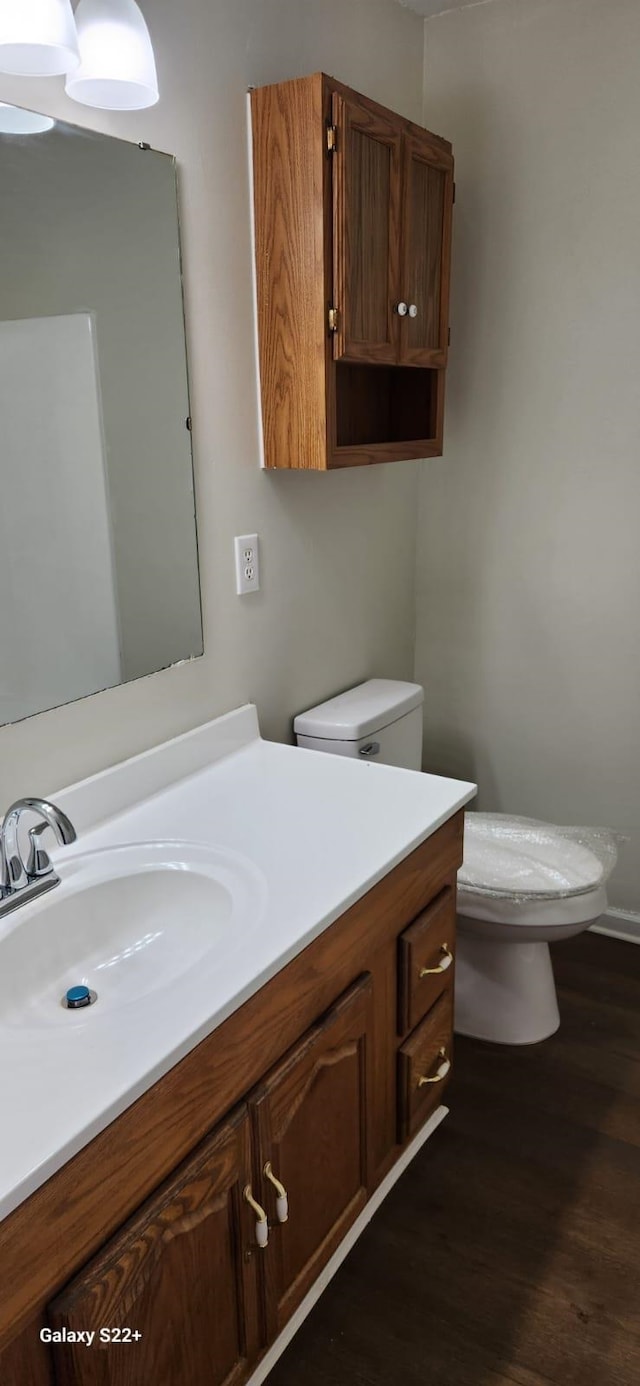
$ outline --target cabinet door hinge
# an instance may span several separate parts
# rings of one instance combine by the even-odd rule
[[[337,149],[337,127],[334,125],[328,125],[326,130],[327,140],[327,151],[330,155],[336,153]]]
[[[329,330],[332,332],[337,332],[338,328],[338,310],[334,307],[330,307],[328,311],[328,320]]]
[[[449,326],[448,333],[448,345],[452,344],[451,343],[451,329]]]
[[[456,184],[454,180],[453,184],[452,193],[452,203],[455,204],[456,198]]]

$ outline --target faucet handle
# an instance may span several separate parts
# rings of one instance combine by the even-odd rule
[[[50,857],[41,844],[41,837],[49,826],[48,822],[42,822],[29,830],[29,853],[26,867],[27,875],[30,880],[42,878],[52,872],[52,865]]]
[[[19,851],[8,851],[4,840],[0,845],[0,899],[11,894],[15,891],[23,889],[28,883],[28,879],[22,859]]]

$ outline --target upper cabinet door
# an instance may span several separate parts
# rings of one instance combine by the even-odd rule
[[[400,363],[438,368],[444,367],[447,361],[451,235],[453,192],[453,159],[429,134],[411,130],[405,136],[404,157],[403,259],[402,292],[408,306],[408,314],[401,322]]]
[[[399,327],[400,239],[402,165],[402,131],[404,122],[390,114],[388,119],[354,97],[335,93],[332,100],[333,122],[336,129],[336,149],[333,161],[334,296],[337,324],[334,340],[334,357],[365,363],[396,363],[398,356]]]
[[[370,975],[364,975],[296,1045],[248,1100],[253,1115],[257,1159],[256,1184],[259,1200],[268,1212],[272,1229],[261,1265],[264,1272],[266,1321],[269,1338],[279,1332],[297,1307],[363,1207],[367,1199],[369,1179],[369,1071],[372,1061],[372,984]],[[279,1221],[287,1209],[282,1207],[273,1179],[280,1181],[288,1197],[288,1220]]]
[[[231,1386],[245,1379],[259,1348],[256,1261],[252,1246],[255,1218],[242,1196],[251,1179],[250,1138],[246,1109],[240,1108],[176,1172],[49,1306],[49,1321],[52,1329],[95,1331],[92,1347],[70,1345],[53,1347],[56,1386],[175,1386],[179,1381],[194,1386]],[[111,1330],[111,1341],[103,1341],[102,1328]]]

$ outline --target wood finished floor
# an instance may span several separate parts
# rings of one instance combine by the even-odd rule
[[[640,1386],[640,947],[589,934],[555,947],[554,958],[562,1021],[558,1034],[539,1046],[514,1050],[457,1039],[456,1076],[447,1098],[452,1113],[401,1179],[270,1376],[270,1386]]]

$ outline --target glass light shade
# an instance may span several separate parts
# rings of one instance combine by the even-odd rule
[[[0,0],[0,72],[25,76],[51,76],[70,73],[79,63],[79,53],[75,23],[70,0]]]
[[[135,0],[81,0],[75,15],[81,59],[80,65],[67,79],[66,92],[74,101],[97,108],[115,110],[138,110],[154,105],[159,98],[155,59],[147,25]]]
[[[46,132],[54,127],[55,121],[51,118],[36,112],[0,102],[0,134],[26,135]]]

